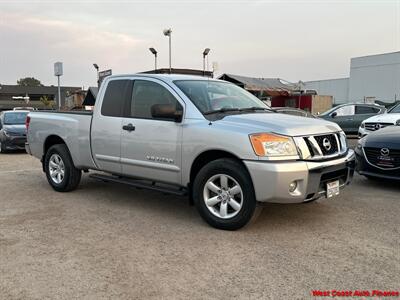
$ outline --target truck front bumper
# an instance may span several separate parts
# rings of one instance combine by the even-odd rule
[[[244,161],[251,176],[255,191],[257,201],[263,202],[282,203],[300,203],[315,200],[326,195],[326,186],[328,182],[339,180],[340,187],[341,189],[350,183],[354,174],[355,162],[354,150],[349,149],[345,156],[335,159],[327,161],[304,161],[282,162],[248,161]],[[289,187],[292,182],[296,182],[297,188],[292,192],[289,191]]]

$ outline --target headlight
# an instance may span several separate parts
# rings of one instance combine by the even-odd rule
[[[360,129],[361,128],[365,128],[365,123],[361,123]]]
[[[268,133],[261,133],[259,134],[254,134],[250,135],[250,140],[256,155],[261,156],[273,157],[280,156],[298,156],[298,154],[295,143],[291,137]]]
[[[357,149],[362,149],[360,148],[364,147],[366,139],[366,136],[362,137],[364,138],[359,139],[359,140],[357,144]]]
[[[342,150],[345,151],[346,151],[348,147],[347,143],[347,139],[346,135],[342,130],[339,134],[340,142],[342,146]]]
[[[10,136],[8,132],[4,130],[5,131],[3,131],[5,136],[7,137],[11,137]]]

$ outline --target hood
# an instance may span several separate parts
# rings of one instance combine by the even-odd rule
[[[249,114],[245,114],[229,115],[218,121],[216,123],[243,127],[247,127],[250,133],[265,132],[274,132],[280,134],[291,136],[299,136],[320,134],[341,131],[340,127],[335,123],[319,119],[301,117],[277,113],[253,113]]]
[[[387,113],[385,114],[380,114],[369,118],[363,121],[363,123],[370,123],[368,122],[377,123],[391,123],[395,124],[397,120],[400,120],[400,113]]]
[[[367,147],[376,147],[380,148],[387,147],[393,149],[399,149],[400,151],[400,126],[389,126],[374,132],[373,132],[368,135],[365,139],[364,146]]]
[[[3,127],[3,130],[7,131],[9,133],[22,134],[26,134],[26,126],[24,124],[16,125],[9,125],[5,124]]]

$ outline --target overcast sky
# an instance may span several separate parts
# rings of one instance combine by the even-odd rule
[[[336,1],[254,0],[176,0],[172,1],[98,0],[67,1],[63,0],[22,1],[18,0],[0,0],[0,84],[15,84],[17,79],[26,76],[34,76],[46,84],[56,84],[56,79],[53,75],[53,63],[61,60],[64,64],[63,85],[84,86],[95,85],[96,74],[92,64],[97,63],[101,69],[111,68],[114,74],[131,73],[152,69],[154,62],[153,57],[147,48],[154,47],[159,51],[159,67],[168,67],[168,39],[161,34],[164,28],[172,27],[172,66],[202,69],[202,50],[207,47],[211,48],[209,63],[218,62],[219,68],[218,73],[229,73],[259,77],[278,77],[291,81],[335,78],[348,76],[350,57],[400,51],[400,0],[353,1],[349,0]]]

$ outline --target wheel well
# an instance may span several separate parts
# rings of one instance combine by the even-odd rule
[[[51,135],[46,138],[43,148],[43,153],[42,160],[41,158],[43,172],[45,172],[45,157],[48,150],[48,149],[54,145],[59,144],[65,144],[65,141],[60,137],[55,135]]]
[[[50,136],[46,138],[46,140],[44,144],[43,155],[46,155],[47,152],[50,147],[57,144],[65,144],[65,142],[61,137],[54,135],[50,135]]]
[[[192,165],[190,173],[190,185],[193,183],[194,179],[197,174],[201,169],[203,167],[208,163],[214,160],[216,160],[222,158],[232,158],[237,160],[241,162],[241,160],[237,157],[231,153],[225,151],[219,150],[210,150],[205,152],[204,152],[197,156]]]

